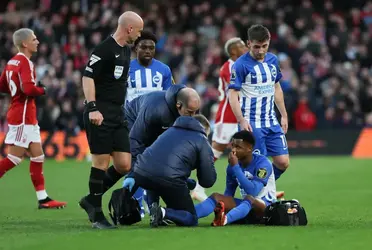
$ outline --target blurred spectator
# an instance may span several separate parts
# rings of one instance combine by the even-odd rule
[[[315,114],[313,113],[309,107],[307,97],[301,97],[297,108],[294,113],[294,117],[293,117],[295,125],[295,129],[298,131],[310,131],[315,129],[317,121]]]
[[[362,0],[347,2],[332,0],[267,0],[255,1],[229,0],[228,4],[221,0],[204,1],[196,0],[181,1],[87,0],[27,0],[22,1],[6,1],[0,5],[7,10],[0,14],[0,24],[2,28],[0,32],[0,70],[16,51],[12,43],[12,33],[21,26],[33,28],[40,41],[39,50],[34,59],[38,79],[43,81],[48,87],[48,97],[39,100],[40,127],[44,130],[61,129],[72,135],[82,127],[83,94],[81,87],[81,73],[88,59],[91,49],[113,31],[118,16],[125,10],[135,10],[144,17],[146,27],[156,33],[159,41],[157,45],[157,58],[169,65],[177,83],[183,83],[195,88],[203,98],[202,112],[213,121],[213,108],[218,101],[218,71],[223,62],[227,59],[222,48],[227,39],[237,36],[247,39],[247,28],[254,23],[262,23],[270,29],[272,36],[270,50],[277,54],[280,61],[283,78],[281,82],[289,115],[295,119],[289,121],[290,128],[303,129],[328,128],[328,127],[353,128],[371,124],[372,102],[372,52],[372,1]],[[4,118],[6,108],[7,98],[0,100],[0,130],[5,129]]]

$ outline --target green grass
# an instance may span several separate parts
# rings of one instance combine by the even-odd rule
[[[170,227],[155,229],[149,229],[148,219],[136,225],[109,231],[92,230],[85,214],[76,203],[88,190],[87,183],[90,163],[70,161],[59,163],[47,161],[44,169],[48,194],[57,199],[65,200],[70,204],[63,210],[38,210],[36,206],[36,197],[32,187],[28,172],[28,161],[5,175],[0,181],[0,249],[111,249],[177,249],[257,249],[261,248],[276,249],[314,249],[318,250],[329,249],[371,249],[372,239],[372,189],[371,184],[372,160],[356,160],[346,157],[291,157],[291,167],[277,183],[278,190],[285,190],[287,198],[297,198],[306,209],[308,215],[309,225],[305,227],[228,226],[221,228],[209,227],[212,217],[202,219],[198,228],[186,228]],[[224,188],[226,159],[217,162],[218,182],[208,192],[223,192]],[[104,196],[105,208],[111,192]]]

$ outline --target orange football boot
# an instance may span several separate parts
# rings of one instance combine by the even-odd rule
[[[224,226],[225,218],[226,217],[225,212],[225,207],[224,202],[220,201],[216,204],[215,210],[214,208],[215,217],[211,225],[214,226]]]

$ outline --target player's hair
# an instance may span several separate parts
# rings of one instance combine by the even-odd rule
[[[210,130],[210,124],[208,120],[204,115],[200,114],[197,114],[193,116],[194,118],[200,122],[205,129],[206,130]]]
[[[155,35],[156,34],[154,34],[150,31],[146,30],[142,30],[144,31],[141,31],[141,36],[138,38],[137,39],[134,43],[134,47],[136,47],[139,43],[140,41],[145,40],[150,40],[154,41],[155,45],[157,43],[157,39]]]
[[[26,28],[22,28],[17,30],[16,30],[13,35],[13,41],[14,45],[18,48],[22,48],[23,47],[22,43],[26,40],[34,33],[33,30]]]
[[[250,144],[254,146],[255,144],[255,139],[252,132],[250,132],[246,130],[241,130],[243,131],[236,132],[233,136],[232,138],[235,139],[240,139],[244,141],[244,142],[248,142]]]
[[[224,48],[224,50],[227,56],[230,56],[232,46],[239,42],[242,42],[242,39],[238,37],[234,37],[230,39],[225,43]]]
[[[270,39],[271,37],[269,30],[264,26],[263,25],[255,24],[256,25],[252,25],[248,30],[248,38],[251,42],[252,41],[264,42]]]

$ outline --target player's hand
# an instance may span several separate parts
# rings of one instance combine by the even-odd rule
[[[44,90],[44,94],[46,94],[47,89],[45,85],[40,81],[38,81],[37,85],[38,87],[42,87]]]
[[[288,118],[286,117],[282,117],[281,120],[281,126],[283,130],[284,134],[286,134],[288,130]]]
[[[99,126],[102,124],[104,118],[103,118],[102,114],[98,111],[91,111],[93,112],[89,112],[89,119],[92,124]]]
[[[251,126],[244,118],[240,123],[240,129],[242,130],[246,130],[251,132],[253,131]]]
[[[229,165],[232,167],[238,164],[238,159],[234,152],[232,151],[231,151],[228,158]]]

